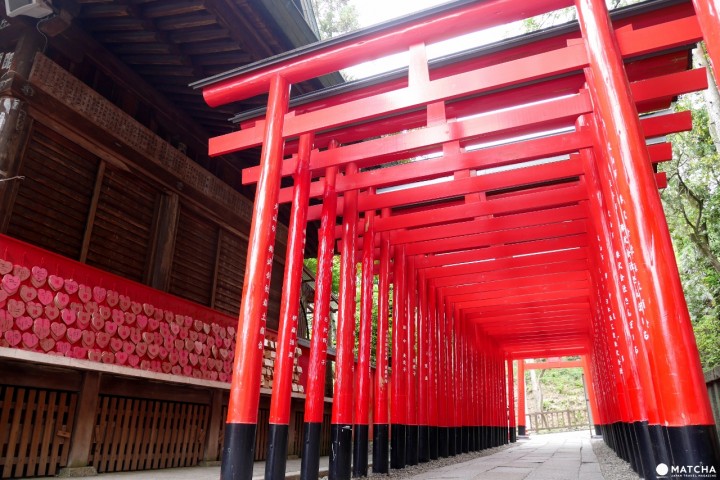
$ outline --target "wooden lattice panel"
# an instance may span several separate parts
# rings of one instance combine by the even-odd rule
[[[59,468],[66,465],[77,399],[77,393],[0,385],[0,460],[1,478],[13,478],[55,475]]]
[[[94,438],[89,464],[95,466],[98,472],[108,472],[194,466],[202,460],[204,441],[209,412],[208,405],[106,396],[102,395],[100,399],[97,411]]]

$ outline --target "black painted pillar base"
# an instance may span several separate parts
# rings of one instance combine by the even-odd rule
[[[225,427],[225,432],[222,455],[221,470],[221,480],[251,480],[254,461],[255,434],[257,425],[252,424],[227,423]]]
[[[439,458],[439,445],[438,447],[439,440],[439,427],[435,426],[429,426],[429,454],[430,460],[435,460]]]
[[[641,473],[639,453],[633,425],[630,423],[623,422],[623,428],[626,441],[626,449],[630,462],[631,468],[637,473]]]
[[[438,427],[438,451],[439,457],[443,458],[447,458],[449,455],[449,428],[445,427]]]
[[[367,476],[368,472],[368,449],[369,429],[368,425],[354,425],[353,454],[353,464],[352,473],[353,477],[360,477]]]
[[[603,430],[602,425],[596,424],[594,427],[595,435],[598,436],[602,436],[603,434]]]
[[[462,454],[462,432],[461,427],[453,427],[455,438],[455,454],[458,455]]]
[[[692,425],[694,426],[671,427],[665,427],[672,457],[673,465],[681,465],[704,466],[709,471],[699,473],[709,473],[710,467],[714,467],[715,473],[720,472],[720,448],[715,425]]]
[[[461,440],[462,449],[462,453],[466,453],[470,452],[470,431],[471,427],[467,426],[466,426],[461,427],[462,442]]]
[[[455,432],[455,427],[448,427],[448,455],[451,456],[455,456],[457,452],[457,448]]]
[[[658,463],[662,462],[669,466],[672,459],[669,441],[665,427],[658,425],[651,425],[649,424],[647,428],[655,459]]]
[[[390,465],[392,469],[400,469],[406,467],[406,426],[401,424],[391,424],[391,449],[390,456],[391,460]]]
[[[419,427],[416,425],[408,425],[406,428],[406,464],[411,466],[419,463],[418,455],[419,443],[419,437],[418,439],[419,431]]]
[[[286,471],[287,450],[288,444],[288,425],[278,424],[270,424],[268,434],[268,451],[265,466],[265,480],[284,480]]]
[[[418,427],[418,462],[423,463],[430,461],[430,432],[429,434],[430,426],[423,425]]]
[[[331,424],[331,449],[329,461],[329,480],[348,480],[351,478],[352,426],[345,424]]]
[[[313,422],[304,422],[304,439],[301,462],[301,480],[318,480],[320,452],[320,443],[321,423]]]
[[[659,462],[656,461],[648,428],[648,422],[646,421],[632,423],[636,440],[637,442],[637,450],[639,454],[639,465],[640,469],[638,473],[641,477],[647,480],[654,478],[655,474],[655,469]]]
[[[389,426],[386,424],[375,424],[373,427],[373,473],[389,473]]]
[[[524,425],[519,425],[517,428],[517,434],[520,436],[526,436],[526,426]]]
[[[510,427],[510,442],[513,443],[517,442],[517,432],[516,427]]]

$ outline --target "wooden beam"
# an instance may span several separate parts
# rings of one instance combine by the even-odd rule
[[[84,467],[88,465],[88,461],[92,444],[95,425],[95,418],[99,396],[101,373],[93,371],[84,371],[82,386],[80,391],[70,445],[70,451],[68,456],[67,467],[71,468]]]
[[[526,363],[525,366],[526,370],[531,370],[535,369],[540,370],[544,369],[561,368],[582,368],[582,364],[581,360],[577,360],[573,361],[559,361],[536,363]]]

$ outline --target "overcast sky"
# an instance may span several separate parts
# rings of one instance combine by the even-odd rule
[[[359,22],[361,27],[365,27],[448,2],[448,0],[353,0],[359,15]],[[509,29],[506,25],[486,31],[468,35],[436,44],[428,48],[428,57],[435,58],[444,55],[501,39]],[[355,79],[362,78],[407,65],[407,54],[404,53],[366,63],[344,70]]]

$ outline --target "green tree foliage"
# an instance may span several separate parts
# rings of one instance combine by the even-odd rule
[[[671,138],[674,150],[674,159],[660,167],[668,176],[669,187],[661,194],[664,204],[690,314],[692,319],[702,363],[705,369],[720,365],[720,193],[720,158],[710,132],[708,114],[701,95],[689,95],[679,102],[678,109],[689,109],[693,116],[693,130],[675,135]]]
[[[358,13],[353,3],[349,0],[312,0],[313,6],[317,20],[321,41],[359,28]]]

